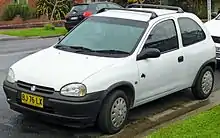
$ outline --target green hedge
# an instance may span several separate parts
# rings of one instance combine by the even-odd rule
[[[5,9],[2,17],[2,19],[8,21],[6,20],[11,20],[18,15],[25,20],[29,19],[35,16],[36,15],[35,13],[35,9],[31,9],[28,5],[24,4],[12,4],[8,5]]]

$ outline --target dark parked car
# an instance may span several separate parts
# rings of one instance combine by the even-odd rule
[[[87,3],[83,4],[80,4],[74,5],[68,14],[67,14],[65,23],[65,27],[68,31],[70,30],[76,25],[80,22],[87,17],[91,16],[92,14],[96,14],[100,9],[105,8],[123,8],[123,7],[115,3],[109,2],[91,2],[93,3],[85,4]]]

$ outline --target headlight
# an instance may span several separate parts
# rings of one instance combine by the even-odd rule
[[[60,91],[61,95],[67,96],[80,97],[85,96],[87,92],[86,86],[82,84],[78,83],[71,83],[73,84],[69,84],[67,85],[62,88],[61,89]]]
[[[15,81],[15,76],[14,71],[10,68],[8,72],[6,80],[9,82],[14,83]]]

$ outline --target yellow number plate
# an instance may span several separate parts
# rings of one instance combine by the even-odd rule
[[[25,93],[21,93],[21,102],[25,104],[41,108],[43,108],[43,101],[44,103],[43,99],[44,101],[43,97],[36,96],[29,94]]]

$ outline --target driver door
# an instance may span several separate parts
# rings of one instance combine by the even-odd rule
[[[137,104],[141,104],[148,101],[156,96],[159,96],[164,94],[173,92],[177,90],[181,89],[181,85],[182,83],[181,79],[183,75],[181,71],[181,65],[183,61],[181,61],[181,50],[179,49],[179,45],[177,31],[175,25],[174,19],[168,19],[161,21],[154,26],[149,35],[142,50],[149,48],[155,48],[159,49],[161,53],[160,57],[154,58],[145,59],[137,61],[137,65],[139,69],[139,79],[138,92],[136,96],[137,100]]]

